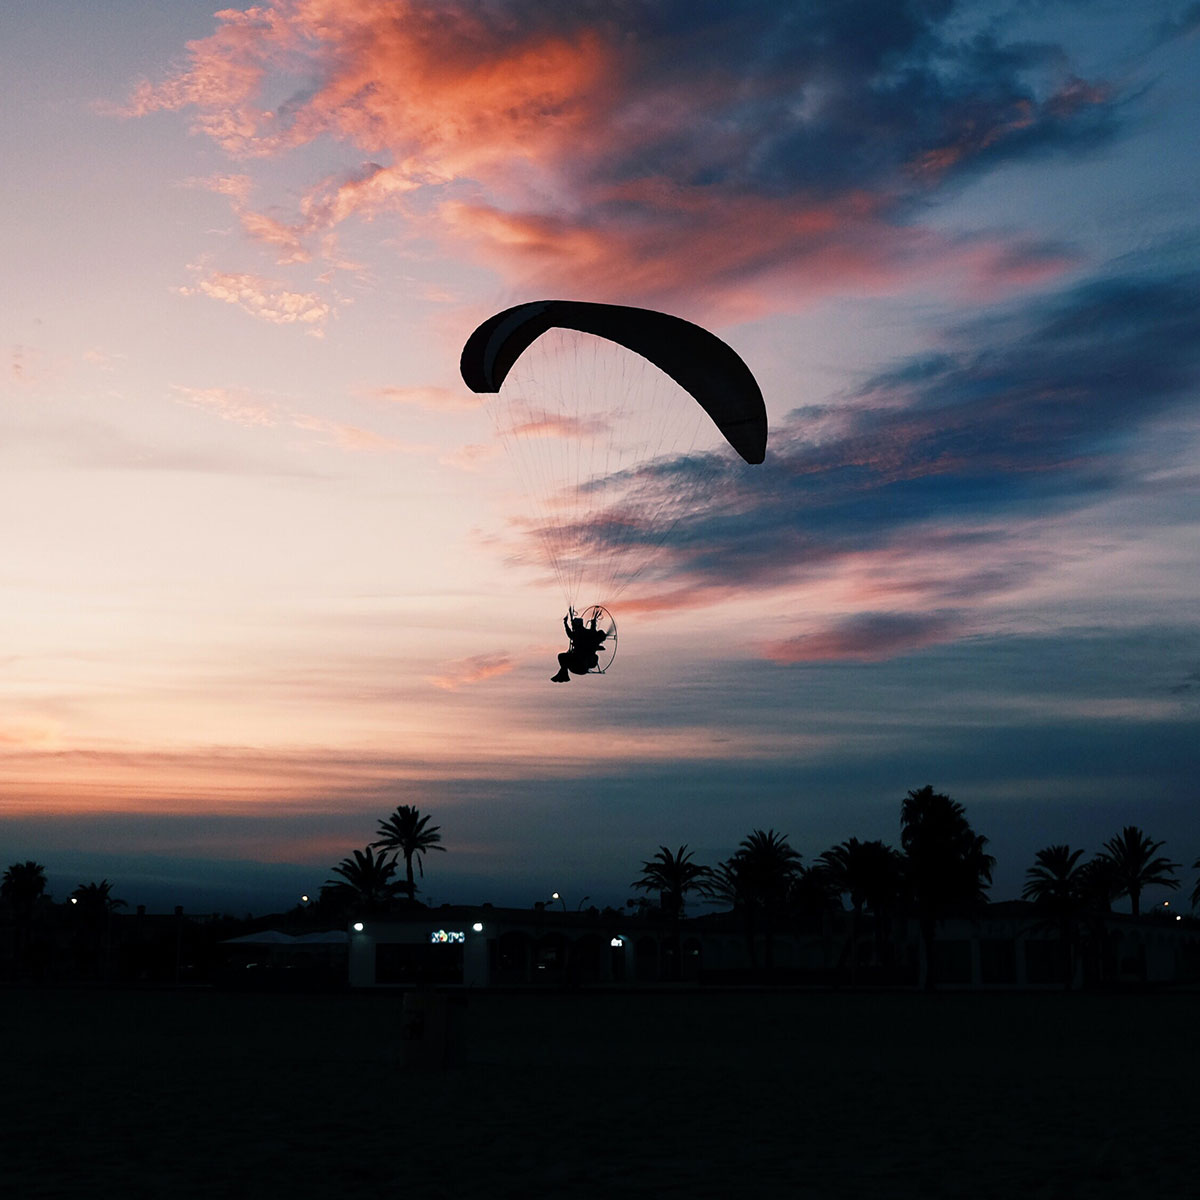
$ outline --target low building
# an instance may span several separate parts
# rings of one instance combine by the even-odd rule
[[[678,982],[715,985],[762,981],[796,985],[917,987],[925,977],[918,923],[910,917],[891,922],[887,939],[877,939],[869,917],[860,921],[856,947],[851,947],[851,914],[837,911],[796,920],[771,931],[751,930],[733,913],[714,913],[672,924],[662,913],[560,912],[546,906],[524,909],[447,905],[358,920],[348,932],[348,981],[355,988],[440,986],[493,987],[642,985]],[[1066,952],[1055,931],[1045,929],[1032,905],[1015,901],[991,904],[978,917],[947,920],[939,925],[934,946],[934,974],[944,988],[1062,988],[1069,972],[1071,986],[1167,985],[1200,980],[1200,921],[1110,914]]]

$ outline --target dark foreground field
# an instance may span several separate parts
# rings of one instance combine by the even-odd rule
[[[1055,995],[606,994],[478,995],[459,1009],[458,1062],[441,1071],[400,1066],[400,996],[32,991],[0,991],[0,1191],[15,1197],[387,1196],[391,1197],[685,1196],[1057,1198],[1200,1196],[1197,994],[1125,996]]]

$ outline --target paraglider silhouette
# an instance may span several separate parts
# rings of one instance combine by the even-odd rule
[[[568,300],[538,300],[508,308],[489,317],[468,337],[459,360],[462,379],[473,392],[497,396],[489,409],[534,505],[533,527],[569,604],[564,623],[570,644],[553,679],[565,683],[570,673],[604,673],[596,650],[615,650],[616,628],[605,605],[646,568],[674,525],[703,494],[704,482],[715,474],[712,455],[694,452],[706,416],[746,464],[764,461],[768,432],[765,403],[755,378],[741,357],[715,334],[679,317],[643,308]],[[579,625],[576,606],[580,599],[597,600]],[[604,614],[600,626],[587,627],[594,608]]]

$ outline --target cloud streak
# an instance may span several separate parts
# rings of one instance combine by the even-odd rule
[[[921,230],[918,213],[930,195],[1007,162],[1044,155],[1085,153],[1120,133],[1123,96],[1109,81],[1081,78],[1062,46],[1004,39],[1000,23],[963,33],[954,3],[896,4],[889,0],[829,0],[798,9],[788,0],[747,5],[633,3],[616,15],[593,5],[551,6],[518,0],[486,5],[446,0],[278,0],[246,11],[224,10],[213,35],[189,43],[184,66],[158,83],[141,83],[126,110],[129,115],[188,110],[195,128],[241,162],[283,154],[332,136],[364,156],[348,171],[310,183],[292,214],[250,210],[241,186],[230,191],[247,235],[272,247],[285,264],[322,252],[318,240],[347,220],[392,213],[426,235],[474,245],[480,258],[526,284],[732,314],[793,306],[835,288],[895,288],[915,270],[969,273],[974,247]],[[989,254],[1000,275],[1006,260],[1047,273],[1064,257],[1001,241]]]
[[[277,282],[249,273],[210,271],[198,277],[194,286],[181,286],[175,290],[182,296],[203,295],[222,302],[235,305],[256,318],[277,325],[301,324],[311,336],[324,337],[324,326],[332,311],[331,305],[315,294],[290,291]],[[200,268],[192,267],[193,271],[199,273]]]
[[[796,411],[774,429],[766,463],[750,471],[727,456],[646,466],[639,486],[643,493],[678,494],[680,472],[701,471],[713,477],[706,502],[678,520],[659,552],[660,581],[641,585],[631,602],[643,610],[683,607],[736,589],[816,589],[826,607],[840,605],[855,616],[769,644],[765,653],[779,662],[828,657],[867,658],[962,635],[971,626],[970,613],[1014,594],[1062,563],[1061,549],[1037,538],[1039,524],[1139,489],[1139,441],[1158,421],[1187,410],[1200,377],[1200,314],[1191,300],[1200,282],[1194,275],[1148,271],[1097,277],[1039,301],[997,310],[945,333],[939,354],[907,358],[867,380],[839,404]],[[587,531],[592,543],[602,547],[614,526],[602,513]],[[1188,473],[1153,479],[1154,494],[1190,486]]]
[[[395,453],[425,453],[428,449],[355,425],[292,409],[277,402],[261,400],[244,391],[227,388],[196,388],[173,384],[172,391],[180,402],[209,413],[225,421],[250,429],[289,427],[314,435],[322,442],[350,452]]]

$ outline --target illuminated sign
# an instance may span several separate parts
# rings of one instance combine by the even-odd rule
[[[453,931],[440,930],[430,933],[430,939],[431,944],[460,944],[465,943],[465,933],[460,931]]]

